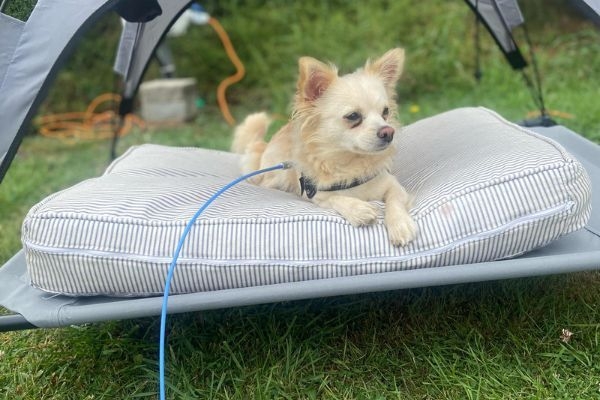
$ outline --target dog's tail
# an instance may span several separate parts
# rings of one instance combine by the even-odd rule
[[[235,128],[233,141],[231,147],[231,151],[235,153],[244,154],[254,145],[258,142],[264,142],[264,137],[270,124],[271,120],[265,112],[261,112],[248,115],[242,123]]]
[[[243,172],[247,172],[256,170],[260,168],[260,161],[267,144],[264,139],[266,133],[271,120],[265,112],[261,112],[248,115],[242,123],[235,128],[233,141],[231,147],[231,151],[237,153],[244,155],[242,168]]]

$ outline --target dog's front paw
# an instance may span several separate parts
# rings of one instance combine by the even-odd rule
[[[347,208],[341,213],[344,218],[351,224],[356,227],[370,225],[376,222],[379,215],[379,207],[373,204],[366,202],[357,200],[352,202],[352,206]]]
[[[418,229],[416,224],[412,218],[407,214],[404,218],[399,218],[395,221],[393,223],[389,222],[386,223],[386,227],[391,244],[395,246],[403,246],[407,244],[415,238]]]

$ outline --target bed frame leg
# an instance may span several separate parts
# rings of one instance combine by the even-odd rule
[[[37,327],[26,320],[22,315],[18,314],[13,314],[11,315],[0,315],[0,332],[7,332],[12,331],[32,329],[36,329]]]

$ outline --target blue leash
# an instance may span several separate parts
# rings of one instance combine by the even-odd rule
[[[210,204],[230,188],[243,181],[257,175],[280,169],[288,169],[292,166],[288,161],[274,166],[252,172],[244,175],[231,182],[212,195],[193,216],[186,226],[183,233],[180,238],[176,248],[167,274],[163,298],[161,313],[159,352],[159,374],[160,400],[165,400],[165,346],[167,309],[168,299],[171,281],[173,276],[177,261],[185,240],[197,218],[201,215]]]

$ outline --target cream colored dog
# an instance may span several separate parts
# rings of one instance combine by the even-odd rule
[[[385,223],[390,241],[394,245],[405,245],[415,237],[416,225],[409,214],[410,196],[389,171],[395,151],[393,140],[399,126],[396,120],[395,86],[402,72],[404,61],[404,50],[396,47],[373,62],[368,61],[364,67],[350,74],[338,76],[337,68],[309,57],[299,59],[299,75],[291,120],[267,143],[264,139],[270,120],[264,112],[250,115],[235,130],[232,151],[243,154],[242,169],[245,173],[286,161],[292,162],[293,169],[270,172],[254,178],[253,182],[259,185],[304,195],[321,207],[334,209],[355,227],[375,223],[379,214],[379,207],[369,201],[385,201]]]

